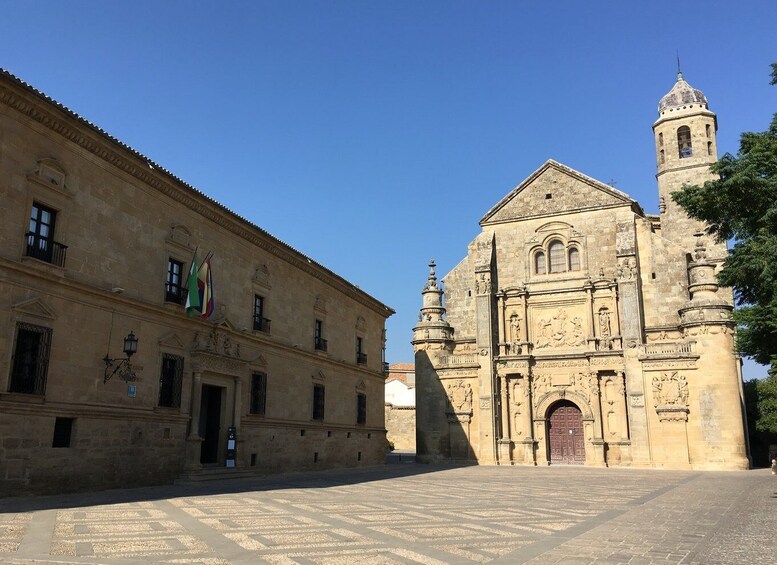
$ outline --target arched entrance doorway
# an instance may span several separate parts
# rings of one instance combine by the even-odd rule
[[[550,449],[550,464],[585,464],[585,452],[582,414],[580,409],[572,402],[568,400],[561,400],[550,407],[547,420]]]

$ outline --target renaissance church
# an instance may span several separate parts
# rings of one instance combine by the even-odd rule
[[[660,100],[654,130],[660,214],[647,214],[629,195],[550,159],[487,212],[480,221],[482,231],[468,246],[465,258],[439,281],[432,261],[414,336],[417,395],[417,450],[420,461],[472,460],[487,464],[583,464],[593,466],[630,466],[678,469],[748,469],[741,364],[734,348],[733,296],[731,290],[717,286],[716,275],[727,255],[726,246],[704,235],[703,225],[691,219],[671,200],[671,193],[686,184],[699,184],[713,178],[708,167],[717,160],[717,121],[702,92],[690,86],[679,72],[675,86]]]

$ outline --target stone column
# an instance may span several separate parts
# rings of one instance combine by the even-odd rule
[[[236,451],[237,455],[236,462],[236,466],[245,466],[242,465],[244,457],[243,448],[245,441],[241,433],[242,401],[242,389],[243,379],[237,376],[235,379],[234,403],[233,410],[233,425],[236,430]]]
[[[202,385],[200,371],[193,372],[191,402],[191,415],[189,435],[186,441],[186,458],[184,468],[187,470],[193,470],[200,469],[201,446],[203,439],[199,434],[201,399]]]
[[[592,409],[594,418],[591,443],[594,449],[594,455],[592,463],[595,466],[606,466],[604,449],[603,426],[601,404],[601,391],[598,373],[594,371],[587,374],[589,397],[589,402]]]
[[[512,447],[510,413],[510,393],[509,389],[511,380],[507,375],[499,376],[501,388],[501,393],[500,397],[501,403],[501,432],[499,442],[499,460],[500,464],[512,464]]]
[[[498,332],[499,350],[498,354],[502,355],[506,353],[506,347],[502,345],[508,342],[508,336],[506,335],[505,322],[505,294],[501,291],[496,295],[497,299],[498,323]]]
[[[476,342],[479,356],[477,408],[478,412],[477,441],[477,457],[479,462],[488,464],[496,462],[498,455],[497,449],[496,426],[497,413],[494,406],[493,330],[492,307],[493,294],[490,262],[479,265],[475,270],[476,304]]]

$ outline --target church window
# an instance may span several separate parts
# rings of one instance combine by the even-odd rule
[[[661,149],[660,152],[660,164],[665,164],[665,153],[663,149]]]
[[[712,142],[708,142],[707,145],[708,151],[708,155],[712,156],[713,154]]]
[[[686,158],[692,156],[692,145],[690,128],[687,126],[681,126],[677,131],[678,146],[679,152],[679,158]]]
[[[662,147],[664,143],[663,138],[663,133],[659,133],[658,142],[659,140],[659,146]]]
[[[560,241],[553,241],[549,247],[549,273],[558,273],[566,271],[566,260],[564,246]]]
[[[707,138],[710,138],[711,136],[711,128],[709,124],[708,124],[705,126],[706,130],[706,134]]]
[[[535,256],[535,270],[536,274],[546,274],[547,270],[546,269],[546,261],[544,252],[538,252]]]
[[[568,254],[569,258],[569,271],[580,271],[580,256],[579,251],[576,247],[571,247]]]

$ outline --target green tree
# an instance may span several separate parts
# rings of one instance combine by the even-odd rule
[[[735,312],[735,319],[738,324],[737,345],[740,352],[763,364],[770,364],[772,379],[777,379],[777,114],[775,114],[768,129],[763,132],[746,132],[741,135],[739,151],[736,156],[727,153],[711,166],[711,171],[720,177],[701,186],[685,186],[671,196],[692,218],[707,222],[708,231],[720,241],[733,239],[735,243],[719,275],[720,284],[734,288],[739,307]],[[771,84],[777,86],[777,63],[772,63]]]

